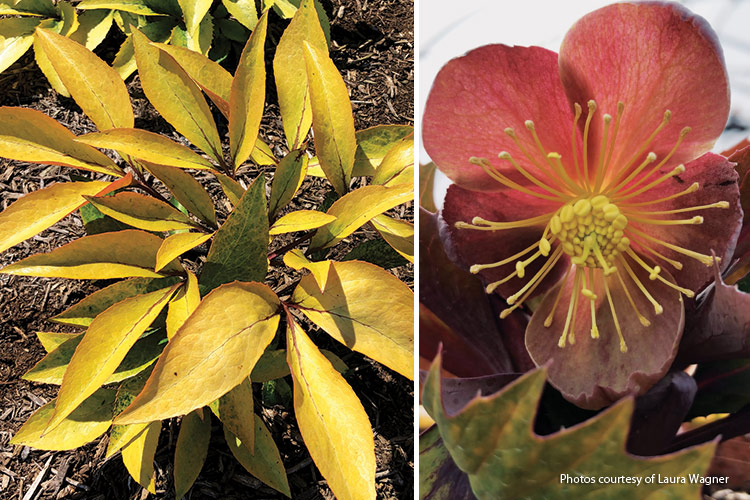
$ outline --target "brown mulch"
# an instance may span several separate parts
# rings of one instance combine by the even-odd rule
[[[100,287],[102,283],[0,275],[0,499],[61,499],[130,500],[150,498],[175,498],[171,476],[178,421],[174,419],[164,424],[155,460],[157,496],[150,495],[129,477],[118,454],[105,461],[106,436],[75,451],[46,452],[8,444],[13,435],[35,410],[56,396],[57,387],[27,382],[19,378],[46,354],[35,336],[35,331],[65,331],[67,327],[46,321]],[[379,124],[413,124],[413,2],[409,0],[335,0],[323,3],[331,14],[332,56],[350,89],[357,130]],[[413,383],[306,326],[317,346],[334,351],[350,367],[345,377],[360,398],[373,426],[376,447],[378,499],[413,498]],[[306,451],[288,400],[273,400],[256,387],[256,410],[268,425],[281,452],[294,499],[329,499],[334,497]],[[59,96],[47,86],[30,53],[0,75],[0,105],[31,107],[50,115],[78,135],[95,129],[73,101]],[[247,473],[231,454],[223,439],[219,423],[215,421],[209,455],[198,479],[186,498],[203,499],[285,498]],[[27,164],[0,159],[0,209],[4,209],[22,195],[55,182],[68,181],[69,168]],[[47,252],[85,234],[79,218],[70,216],[45,232],[0,254],[0,267],[35,253]],[[128,81],[138,115],[136,126],[164,133],[173,133],[161,119],[156,119],[144,98],[136,75]],[[261,134],[280,155],[283,151],[278,107],[268,104]],[[299,205],[310,209],[320,204],[325,194],[323,182],[307,179],[303,185]],[[290,281],[278,266],[269,273],[269,282],[278,290]],[[392,272],[411,284],[413,280],[413,266],[401,266]],[[353,236],[346,249],[375,235],[366,229]],[[248,184],[260,171],[247,170],[243,179]],[[411,219],[411,207],[394,215]],[[112,47],[103,47],[101,55],[105,58],[112,55]],[[214,186],[211,193],[221,200],[224,195]]]

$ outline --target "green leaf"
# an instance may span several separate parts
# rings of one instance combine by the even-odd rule
[[[378,239],[364,241],[354,248],[340,260],[344,261],[361,260],[386,269],[390,269],[410,263],[392,248],[385,240]]]
[[[290,150],[297,149],[302,145],[309,131],[312,120],[303,42],[307,42],[322,51],[327,51],[327,43],[311,0],[304,0],[283,34],[276,49],[273,65],[280,109],[286,138]]]
[[[91,294],[58,315],[49,319],[54,322],[87,327],[99,314],[111,306],[127,298],[142,294],[148,293],[171,286],[180,280],[176,277],[154,279],[150,278],[134,278],[118,282],[108,286]]]
[[[152,370],[148,369],[133,377],[128,379],[119,386],[115,399],[113,411],[113,415],[117,415],[123,411],[135,398],[138,393],[142,390]],[[108,446],[105,457],[108,458],[114,454],[138,436],[148,425],[148,422],[143,424],[121,425],[113,425],[111,429]]]
[[[33,35],[34,30],[41,21],[37,18],[5,18],[0,20],[0,72],[4,71],[22,56],[32,45],[34,40]]]
[[[272,220],[275,218],[279,210],[285,206],[291,201],[301,185],[306,174],[308,163],[308,157],[304,149],[299,149],[291,152],[280,161],[273,176],[269,205],[269,212]]]
[[[434,425],[419,435],[419,500],[477,500],[471,490],[467,476],[458,469],[444,445],[437,427]]]
[[[222,422],[225,428],[240,439],[250,452],[254,453],[255,445],[254,405],[252,385],[249,378],[245,378],[241,383],[215,401],[211,402],[210,407],[212,411]]]
[[[176,61],[169,54],[150,44],[149,39],[141,32],[134,30],[132,35],[137,63],[144,92],[149,100],[164,118],[169,123],[192,143],[220,163],[222,155],[221,144],[213,117],[200,89]]]
[[[346,194],[339,199],[328,209],[327,213],[338,218],[329,224],[317,230],[310,244],[312,249],[326,248],[334,245],[351,234],[357,229],[374,217],[401,204],[413,199],[413,187],[409,185],[401,185],[390,187],[368,185]]]
[[[291,498],[291,494],[285,470],[277,447],[270,433],[259,416],[255,415],[254,419],[255,425],[255,450],[254,454],[224,426],[224,435],[227,443],[233,455],[248,472],[269,486]]]
[[[2,107],[0,111],[0,155],[15,160],[37,163],[67,166],[117,176],[124,175],[123,171],[108,157],[90,146],[75,142],[75,137],[70,131],[48,116],[36,110],[24,108]]]
[[[250,0],[222,0],[222,3],[230,14],[245,27],[250,30],[253,30],[258,20],[258,15],[254,1]]]
[[[180,499],[187,493],[197,478],[206,459],[211,435],[211,416],[200,408],[184,416],[181,422],[175,450],[174,467],[175,498]]]
[[[334,262],[328,276],[325,292],[321,292],[319,286],[312,275],[303,276],[292,296],[294,303],[299,304],[302,311],[311,321],[351,349],[362,353],[394,370],[409,379],[413,378],[413,335],[414,299],[413,292],[400,280],[381,268],[362,262]]]
[[[198,225],[184,214],[167,203],[153,197],[132,192],[121,192],[111,196],[96,197],[84,196],[88,201],[104,214],[131,226],[149,231],[159,232],[186,229],[195,229]]]
[[[23,425],[10,440],[10,444],[24,445],[43,450],[68,450],[78,448],[102,435],[110,426],[112,419],[112,409],[116,391],[109,389],[101,388],[86,399],[54,429],[46,430],[51,415],[55,412],[56,399],[39,408]]]
[[[217,172],[213,172],[220,184],[223,191],[232,205],[236,207],[239,204],[240,200],[244,195],[246,191],[239,182],[224,174]]]
[[[708,469],[716,444],[708,443],[664,457],[642,459],[625,454],[625,446],[633,405],[632,399],[626,399],[579,426],[542,437],[533,433],[534,415],[544,386],[546,371],[542,369],[529,373],[492,396],[476,397],[461,409],[456,406],[449,415],[444,405],[452,404],[442,399],[440,373],[441,360],[439,355],[431,368],[423,390],[423,404],[437,424],[444,443],[458,467],[468,475],[475,495],[479,498],[545,499],[550,498],[669,498],[680,499],[700,496],[701,485],[696,483],[678,484],[642,483],[636,488],[631,484],[591,484],[561,480],[564,474],[574,477],[647,476],[656,473],[664,477],[686,477],[690,474],[703,475]]]
[[[424,165],[420,165],[419,172],[419,206],[432,213],[436,213],[437,209],[434,202],[433,195],[433,190],[436,168],[434,163],[431,162]]]
[[[232,161],[235,171],[249,157],[251,152],[255,147],[265,103],[265,78],[264,44],[266,39],[267,21],[267,14],[264,14],[254,29],[243,50],[232,84],[230,95],[229,137]]]
[[[319,50],[307,42],[303,42],[305,49],[304,55],[307,72],[316,148],[321,167],[338,193],[342,195],[348,191],[355,156],[356,144],[353,115],[347,88],[340,74],[325,50]]]
[[[222,284],[237,280],[263,282],[267,272],[268,220],[266,212],[265,184],[262,174],[253,183],[245,193],[235,209],[216,233],[199,280],[202,295]]]
[[[154,272],[156,254],[162,242],[161,238],[150,233],[138,230],[125,230],[112,233],[105,233],[83,237],[56,249],[49,253],[34,255],[1,269],[0,273],[30,276],[41,276],[80,279],[106,279],[132,277],[159,277],[163,275]],[[181,265],[174,260],[162,270],[163,274],[176,274],[182,272]]]
[[[45,53],[63,83],[77,103],[101,131],[118,127],[128,128],[133,126],[134,120],[131,102],[125,85],[118,73],[84,46],[68,38],[46,30],[36,29],[36,41]]]
[[[150,293],[129,298],[112,306],[94,319],[74,353],[64,375],[58,396],[56,410],[48,423],[51,430],[64,419],[86,398],[107,381],[126,356],[128,352],[164,308],[175,290],[176,286]]]

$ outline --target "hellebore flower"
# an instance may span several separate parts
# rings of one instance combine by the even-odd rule
[[[537,47],[483,46],[449,62],[439,73],[428,98],[423,121],[424,146],[436,165],[454,182],[446,196],[442,216],[450,227],[449,242],[459,263],[482,276],[488,293],[500,293],[509,305],[501,317],[542,295],[526,331],[526,346],[536,365],[550,362],[549,381],[571,401],[585,408],[599,408],[629,393],[642,394],[667,372],[676,354],[684,323],[683,295],[691,298],[712,279],[713,252],[724,268],[732,254],[742,218],[735,170],[725,158],[708,152],[726,123],[729,107],[729,89],[722,51],[707,22],[673,3],[612,4],[582,17],[567,33],[559,54]]]

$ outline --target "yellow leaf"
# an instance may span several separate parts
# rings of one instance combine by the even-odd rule
[[[72,338],[77,337],[82,334],[78,333],[54,332],[36,332],[37,337],[45,350],[48,353],[54,350],[62,344]]]
[[[124,173],[110,158],[90,146],[74,142],[75,137],[71,132],[54,120],[43,113],[32,109],[11,107],[1,107],[0,112],[0,155],[11,159],[35,163],[68,166],[121,177]]]
[[[217,106],[225,117],[229,117],[229,101],[232,82],[232,75],[220,65],[204,55],[186,48],[162,43],[154,43],[158,48],[172,56],[196,84],[198,84],[201,88]]]
[[[258,283],[245,283],[235,282],[218,287],[206,296],[198,307],[167,345],[144,389],[127,409],[117,417],[117,424],[135,423],[167,418],[188,413],[194,409],[208,404],[233,388],[249,375],[254,365],[274,336],[279,319],[278,310],[280,306],[278,299],[270,288]]]
[[[121,449],[122,459],[124,464],[133,479],[150,492],[155,494],[154,473],[153,461],[158,443],[159,435],[161,431],[161,422],[157,421],[149,424],[135,439]]]
[[[232,161],[235,171],[250,155],[255,146],[263,113],[265,100],[265,78],[264,44],[266,39],[267,19],[267,12],[260,19],[248,40],[242,53],[232,84],[230,96],[229,136]]]
[[[419,206],[434,214],[437,210],[434,202],[433,195],[433,191],[436,168],[434,163],[431,162],[420,166],[419,171]]]
[[[269,205],[269,211],[272,219],[276,216],[277,212],[291,201],[302,183],[306,174],[308,162],[308,157],[303,148],[299,150],[292,151],[279,162],[273,177]]]
[[[413,199],[413,189],[411,185],[402,185],[391,187],[368,185],[346,194],[335,202],[329,209],[327,213],[338,218],[329,224],[317,230],[310,244],[310,248],[324,248],[332,246],[351,234],[357,229],[374,217],[401,204]]]
[[[327,43],[312,0],[303,0],[299,8],[283,34],[276,49],[273,65],[279,104],[286,138],[290,150],[298,149],[304,141],[309,131],[312,121],[312,115],[305,62],[303,43],[305,41],[322,51],[327,51]]]
[[[181,264],[175,261],[164,267],[161,275],[154,272],[156,254],[163,240],[153,234],[138,230],[124,230],[87,236],[73,241],[46,254],[37,254],[0,269],[0,273],[33,276],[57,277],[77,279],[107,279],[131,277],[160,277],[166,274],[177,274],[182,272]]]
[[[128,406],[136,396],[142,389],[151,371],[147,370],[121,383],[117,390],[113,411],[114,416],[118,415],[124,408]],[[110,431],[109,437],[109,441],[105,457],[108,458],[135,439],[150,423],[143,423],[123,426],[113,425]]]
[[[76,138],[76,142],[100,148],[111,149],[147,161],[179,168],[204,169],[213,169],[212,163],[194,152],[189,148],[161,135],[143,130],[130,128],[128,129],[113,129],[102,132],[87,134]]]
[[[60,183],[29,193],[16,201],[0,213],[0,253],[5,250],[31,237],[58,222],[87,202],[81,195],[95,195],[106,189],[110,183],[101,181],[92,182],[80,182]]]
[[[33,33],[36,26],[40,23],[40,19],[30,18],[5,18],[0,20],[0,31],[3,35],[0,39],[0,72],[4,71],[23,55],[33,45]]]
[[[224,426],[224,433],[225,439],[233,455],[248,472],[269,486],[291,498],[291,494],[285,470],[277,447],[270,433],[259,416],[254,415],[255,431],[255,450],[254,454],[235,436]]]
[[[211,420],[209,415],[205,414],[201,409],[197,409],[187,415],[182,419],[176,445],[174,461],[174,480],[176,493],[175,498],[180,499],[187,493],[200,473],[206,458],[211,434]]]
[[[59,35],[47,30],[37,29],[35,36],[41,48],[45,53],[65,86],[80,107],[100,130],[133,127],[134,120],[131,102],[125,85],[118,73],[87,48],[67,37]]]
[[[96,197],[84,196],[88,201],[104,214],[131,226],[149,231],[168,231],[184,229],[194,229],[198,226],[187,216],[169,204],[152,197],[132,192],[121,192],[111,196]]]
[[[223,5],[224,5],[229,13],[238,21],[249,30],[253,30],[258,20],[258,16],[254,0],[222,0]]]
[[[176,285],[169,288],[146,294],[128,298],[112,306],[94,319],[77,348],[65,372],[58,396],[55,412],[49,422],[49,428],[53,429],[61,422],[84,400],[98,389],[114,372],[131,348],[159,314],[176,289]]]
[[[178,2],[182,11],[187,31],[190,36],[195,36],[197,30],[201,22],[207,13],[213,0],[178,0]]]
[[[191,142],[218,162],[222,162],[222,151],[219,136],[209,108],[199,88],[177,62],[171,56],[152,45],[147,37],[135,28],[132,35],[136,59],[143,90],[149,100],[164,118],[168,122]]]
[[[314,229],[330,223],[336,219],[336,217],[316,210],[298,210],[287,214],[283,216],[273,224],[269,230],[269,235],[275,235],[292,232]]]
[[[115,390],[101,388],[89,397],[55,428],[45,432],[50,416],[54,413],[56,404],[54,400],[41,407],[27,420],[10,441],[10,444],[23,445],[45,450],[67,450],[77,448],[97,438],[109,428],[112,420],[112,408],[115,396]]]
[[[378,215],[370,221],[373,226],[390,246],[411,263],[414,263],[414,225],[406,221],[393,219],[384,215]]]
[[[284,263],[288,266],[294,269],[299,270],[304,268],[310,271],[321,289],[321,291],[325,291],[328,277],[331,267],[332,261],[327,260],[316,262],[311,261],[305,257],[303,252],[298,249],[294,249],[284,254]]]
[[[213,412],[222,422],[225,428],[240,439],[250,452],[254,454],[255,446],[255,436],[254,407],[252,385],[249,378],[245,378],[241,383],[219,398],[211,403],[210,407]]]
[[[414,152],[414,138],[412,133],[397,143],[387,154],[377,169],[372,179],[373,184],[395,185],[396,179],[401,183],[408,183],[413,184]]]
[[[184,253],[210,239],[215,233],[206,234],[193,232],[178,233],[168,236],[161,245],[157,253],[155,271],[157,272],[170,262]]]
[[[197,279],[192,272],[187,271],[187,280],[169,302],[166,324],[168,338],[171,339],[197,307],[200,302],[200,296]]]
[[[237,206],[240,200],[246,191],[239,182],[224,174],[217,172],[213,172],[221,186],[223,191],[232,205]]]
[[[301,434],[313,460],[336,497],[341,500],[356,499],[375,499],[375,471],[376,467],[373,436],[369,420],[359,400],[352,389],[290,316],[288,316],[287,337],[287,360],[291,370],[294,384],[294,407]]]
[[[71,39],[83,45],[88,49],[93,51],[105,38],[111,27],[113,20],[113,11],[103,10],[92,10],[85,11],[78,16],[79,26],[70,36]]]
[[[326,51],[321,51],[304,41],[305,49],[304,54],[308,77],[316,149],[321,167],[338,193],[342,195],[348,191],[355,157],[356,144],[353,115],[346,86],[341,76]]]
[[[303,307],[302,312],[314,323],[351,349],[360,352],[398,372],[409,379],[413,379],[413,325],[414,299],[413,292],[401,281],[383,269],[365,262],[351,261],[347,262],[333,262],[325,292],[321,292],[313,277],[309,275],[303,277],[293,294],[292,300]]]
[[[164,16],[165,14],[155,11],[148,7],[148,2],[144,2],[143,0],[83,0],[76,6],[80,9],[113,9],[138,15],[149,16]]]
[[[216,217],[213,200],[206,190],[202,186],[191,174],[180,169],[148,162],[142,162],[144,167],[153,175],[160,180],[181,204],[191,213],[213,227],[217,227]]]
[[[255,147],[251,153],[250,157],[253,162],[261,166],[266,166],[275,165],[277,162],[275,157],[270,148],[262,139],[258,138],[256,142]]]

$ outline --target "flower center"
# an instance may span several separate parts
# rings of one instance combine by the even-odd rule
[[[496,222],[477,217],[468,222],[455,222],[455,228],[494,231],[528,227],[540,227],[540,239],[516,254],[497,262],[471,265],[470,271],[474,273],[514,263],[515,270],[503,278],[487,285],[486,292],[491,294],[499,286],[515,278],[525,279],[527,268],[538,259],[547,259],[517,292],[506,299],[509,306],[499,315],[504,318],[526,301],[565,254],[571,261],[544,326],[550,327],[568,278],[573,284],[567,314],[558,346],[575,343],[576,320],[579,303],[589,302],[591,310],[591,338],[598,338],[597,310],[608,307],[624,353],[627,349],[609,288],[614,283],[626,297],[634,314],[645,327],[651,323],[637,306],[629,287],[647,299],[657,315],[663,313],[663,306],[657,301],[644,283],[656,280],[688,297],[694,296],[694,292],[678,285],[661,275],[661,266],[649,264],[642,256],[646,255],[679,271],[683,266],[681,262],[663,254],[665,248],[678,255],[696,260],[708,266],[713,265],[714,257],[696,252],[655,237],[644,228],[703,224],[703,217],[678,218],[678,213],[730,207],[727,201],[667,210],[653,210],[649,207],[693,193],[700,188],[696,182],[682,191],[655,199],[647,198],[649,191],[686,171],[683,164],[663,172],[691,128],[685,127],[678,132],[673,147],[660,158],[653,152],[646,153],[658,135],[665,131],[671,119],[671,112],[666,110],[660,123],[628,159],[613,160],[614,147],[625,108],[624,103],[618,103],[615,117],[604,113],[597,161],[589,161],[589,149],[594,146],[589,137],[593,116],[598,108],[593,100],[587,103],[588,112],[583,125],[582,143],[579,151],[578,132],[584,109],[576,102],[572,127],[570,156],[563,163],[563,155],[544,147],[531,120],[524,122],[529,135],[522,137],[511,128],[506,128],[505,133],[515,144],[522,157],[517,159],[504,150],[497,157],[507,162],[529,183],[519,184],[485,158],[470,158],[470,163],[480,166],[488,176],[508,188],[545,201],[560,204],[557,210],[523,220]],[[639,268],[648,272],[648,281],[641,281],[634,270]]]
[[[579,199],[565,204],[550,220],[550,232],[559,240],[564,252],[571,257],[574,265],[603,269],[606,276],[616,271],[615,263],[617,256],[629,249],[630,241],[624,234],[628,221],[615,204],[611,203],[605,195],[597,196]]]

